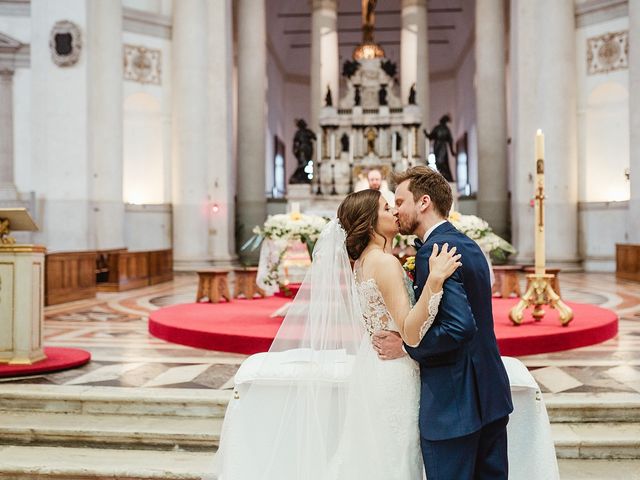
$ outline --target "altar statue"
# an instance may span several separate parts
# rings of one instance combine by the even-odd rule
[[[456,156],[453,147],[453,141],[451,131],[447,125],[451,120],[449,115],[445,114],[440,120],[438,124],[429,133],[425,128],[423,131],[425,136],[431,141],[433,141],[433,146],[437,170],[445,177],[448,182],[454,182],[453,176],[450,169],[449,162],[448,148],[451,152],[452,156]]]
[[[313,153],[313,143],[316,139],[316,135],[308,128],[305,120],[301,119],[297,119],[296,122],[298,129],[294,136],[293,147],[293,153],[297,160],[298,165],[295,171],[289,179],[289,184],[302,184],[311,182],[305,169],[312,157]]]

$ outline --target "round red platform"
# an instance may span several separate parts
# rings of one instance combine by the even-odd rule
[[[176,305],[159,309],[151,314],[149,320],[149,332],[156,337],[175,343],[211,350],[247,354],[267,351],[282,322],[282,317],[270,318],[271,314],[290,300],[276,297],[262,299],[246,300],[238,299],[228,303],[212,304],[205,303]],[[574,312],[574,319],[567,327],[561,327],[556,310],[548,309],[545,318],[540,322],[534,322],[528,310],[521,326],[515,326],[508,318],[508,313],[517,299],[493,299],[493,305],[495,330],[501,354],[509,356],[517,356],[558,351],[596,344],[614,337],[618,330],[618,317],[613,311],[586,304],[568,303]]]
[[[32,375],[68,369],[84,365],[89,362],[91,358],[91,354],[85,350],[70,348],[45,347],[44,350],[48,358],[30,365],[14,365],[0,364],[0,378]]]

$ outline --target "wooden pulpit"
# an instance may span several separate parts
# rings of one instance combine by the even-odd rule
[[[46,358],[43,349],[44,257],[46,250],[44,246],[19,244],[10,236],[11,231],[35,231],[39,229],[25,208],[0,208],[0,363],[21,364],[31,364]]]

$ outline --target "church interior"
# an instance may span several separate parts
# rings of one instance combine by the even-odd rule
[[[451,186],[454,202],[448,221],[479,243],[491,267],[495,331],[501,355],[519,358],[536,381],[549,414],[560,479],[640,479],[640,155],[640,84],[640,0],[0,0],[0,479],[165,479],[198,480],[209,478],[227,406],[235,394],[234,376],[247,356],[267,351],[308,268],[315,239],[347,194],[371,187],[394,206],[392,174],[422,164],[440,172]],[[392,251],[408,269],[414,252],[411,238],[397,235]]]

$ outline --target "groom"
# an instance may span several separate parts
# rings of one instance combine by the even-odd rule
[[[476,243],[457,230],[446,219],[452,204],[452,193],[449,185],[442,175],[425,166],[417,166],[394,176],[397,214],[401,233],[418,235],[414,289],[417,299],[422,292],[429,272],[429,258],[434,244],[456,246],[463,265],[443,284],[444,293],[435,321],[416,349],[403,344],[398,336],[386,331],[374,336],[374,346],[382,359],[398,358],[406,352],[421,365],[421,394],[419,420],[422,452],[428,480],[508,479],[507,430],[508,415],[513,411],[508,378],[498,350],[493,325],[490,278],[487,261]]]

